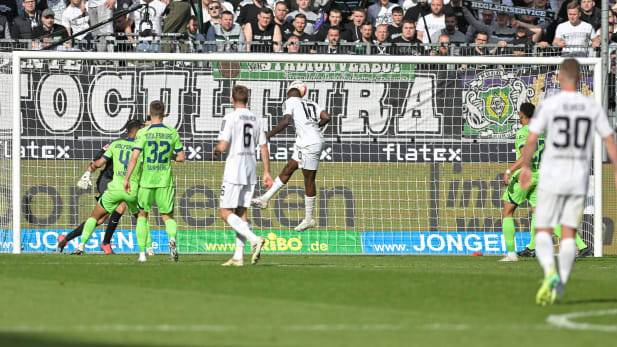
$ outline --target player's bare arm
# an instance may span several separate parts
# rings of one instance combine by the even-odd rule
[[[282,120],[270,131],[266,133],[266,139],[268,140],[272,137],[279,133],[281,131],[285,129],[291,122],[292,116],[288,114],[283,116]]]
[[[320,117],[319,126],[321,128],[330,122],[331,118],[330,114],[326,111],[324,110],[320,113]]]
[[[530,167],[533,154],[536,150],[536,146],[537,140],[539,136],[537,133],[530,131],[528,136],[524,147],[525,149],[521,156],[522,160],[522,168],[520,176],[520,181],[522,189],[528,189],[530,185],[531,181],[531,169]]]
[[[186,158],[185,152],[182,150],[177,153],[174,154],[173,159],[177,162],[185,162]]]
[[[219,158],[218,157],[219,152],[221,154],[225,152],[228,148],[229,144],[227,141],[221,140],[220,140],[214,148],[213,151],[213,155],[215,158]]]
[[[503,183],[506,185],[510,185],[510,178],[511,174],[522,167],[523,159],[526,147],[527,146],[523,146],[520,150],[521,152],[521,156],[505,171],[503,179]]]
[[[130,178],[134,170],[138,160],[140,153],[141,155],[141,150],[137,149],[133,149],[129,163],[127,169],[124,182],[124,189],[127,194],[130,194],[131,189],[130,182]]]
[[[82,189],[86,189],[93,185],[92,184],[90,178],[91,174],[101,167],[105,164],[107,160],[103,157],[102,157],[97,160],[90,163],[86,171],[82,176],[79,181],[78,180],[77,186]]]
[[[269,189],[271,188],[273,184],[273,180],[270,173],[270,168],[269,153],[268,146],[266,145],[260,145],[261,156],[263,163],[264,168],[264,172],[262,180],[262,183]]]

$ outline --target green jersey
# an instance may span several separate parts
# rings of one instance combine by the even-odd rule
[[[112,181],[108,185],[109,190],[124,190],[124,181],[131,153],[134,146],[134,139],[120,139],[111,143],[103,155],[104,158],[108,161],[113,159],[113,168],[114,172]],[[139,160],[131,177],[130,182],[132,187],[138,187],[141,171],[141,160]]]
[[[541,158],[545,145],[545,137],[542,133],[538,138],[536,151],[532,157],[531,168],[532,173],[537,174],[540,164]],[[516,158],[519,159],[521,155],[521,150],[524,146],[526,142],[529,133],[528,124],[519,129],[516,133],[515,143],[516,151]]]
[[[175,154],[183,150],[183,146],[176,130],[163,124],[153,124],[138,131],[133,149],[137,149],[142,151],[143,165],[141,177],[139,183],[140,187],[151,188],[156,188],[173,186],[174,181],[171,167],[172,155],[172,150]]]

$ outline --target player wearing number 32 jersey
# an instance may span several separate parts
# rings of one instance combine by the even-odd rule
[[[574,237],[582,216],[589,178],[590,160],[592,156],[593,133],[597,132],[603,139],[617,179],[617,150],[613,136],[613,131],[602,108],[593,100],[577,92],[577,87],[581,77],[579,63],[574,59],[566,59],[561,65],[558,77],[561,88],[561,92],[544,100],[529,125],[529,135],[525,145],[526,149],[523,154],[523,166],[520,176],[521,185],[525,190],[530,186],[532,176],[531,169],[532,158],[539,134],[546,132],[545,148],[540,169],[537,188],[536,227],[536,256],[545,274],[545,278],[536,296],[536,303],[543,305],[549,304],[561,297],[573,265],[577,250]],[[560,243],[559,264],[559,274],[557,271],[553,254],[553,242],[551,234],[557,223],[562,225],[562,239]]]
[[[294,84],[299,82],[294,82],[288,87],[287,99],[283,105],[283,119],[266,135],[268,139],[280,132],[289,125],[292,120],[295,128],[296,136],[295,151],[280,175],[276,178],[271,189],[267,191],[264,195],[253,200],[253,205],[262,208],[266,208],[270,199],[287,183],[294,172],[299,168],[303,169],[305,188],[305,217],[295,229],[297,231],[302,231],[312,227],[316,224],[313,218],[313,213],[316,197],[315,179],[321,155],[325,142],[321,133],[320,129],[330,121],[330,115],[313,101],[303,99],[299,87]]]

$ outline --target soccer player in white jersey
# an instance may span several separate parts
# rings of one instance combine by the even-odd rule
[[[256,236],[251,230],[247,222],[247,209],[251,203],[257,178],[256,150],[259,145],[264,166],[263,184],[270,188],[272,184],[272,179],[269,171],[269,154],[262,119],[246,108],[248,101],[248,90],[245,86],[237,85],[232,88],[232,100],[235,110],[225,116],[218,138],[218,142],[213,152],[214,156],[229,150],[229,154],[226,160],[224,175],[220,196],[220,217],[230,225],[236,232],[236,245],[233,257],[222,265],[227,266],[243,266],[243,252],[246,239],[250,242],[253,253],[251,264],[256,264],[260,257],[261,250],[265,242],[264,238]]]
[[[283,119],[265,136],[269,139],[287,127],[293,119],[296,133],[295,151],[280,175],[276,178],[272,187],[264,195],[253,200],[253,205],[262,208],[266,208],[270,199],[288,182],[294,172],[299,168],[303,169],[305,188],[305,217],[295,229],[297,231],[303,231],[316,225],[313,215],[316,197],[315,179],[321,155],[325,142],[319,130],[330,121],[330,114],[314,102],[302,98],[306,92],[306,88],[302,82],[296,80],[288,87],[287,99],[283,104]]]
[[[582,216],[588,183],[594,131],[602,137],[612,164],[617,184],[617,149],[613,136],[613,131],[602,108],[593,100],[577,92],[577,87],[581,78],[579,63],[574,59],[566,59],[561,65],[558,77],[561,88],[561,92],[543,101],[529,125],[529,134],[526,141],[520,178],[523,189],[529,187],[531,180],[531,172],[530,165],[539,134],[545,131],[547,135],[539,175],[537,188],[536,227],[536,256],[545,274],[544,280],[536,296],[536,303],[543,305],[550,304],[561,298],[575,259],[577,249],[574,238]],[[555,265],[552,236],[553,228],[560,222],[562,226],[562,239],[560,245],[558,273]]]

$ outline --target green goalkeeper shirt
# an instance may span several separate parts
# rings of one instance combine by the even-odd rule
[[[112,142],[102,156],[108,161],[112,160],[114,172],[112,181],[108,184],[108,189],[113,190],[123,190],[126,173],[131,153],[134,146],[134,139],[122,139]],[[141,173],[141,157],[140,157],[133,173],[131,176],[130,181],[132,187],[138,187]]]
[[[537,177],[541,159],[542,153],[544,149],[545,136],[542,133],[538,138],[537,143],[537,147],[532,159],[531,163],[531,167],[532,175]],[[527,138],[529,134],[529,130],[527,124],[520,129],[516,133],[515,139],[516,155],[517,161],[521,156],[521,150],[524,146],[526,142]],[[515,172],[515,176],[518,177],[520,169]]]
[[[163,124],[153,124],[138,131],[133,149],[142,150],[143,166],[139,186],[146,188],[158,188],[171,186],[174,182],[171,166],[172,156],[172,150],[175,154],[183,150],[183,146],[176,130]]]

